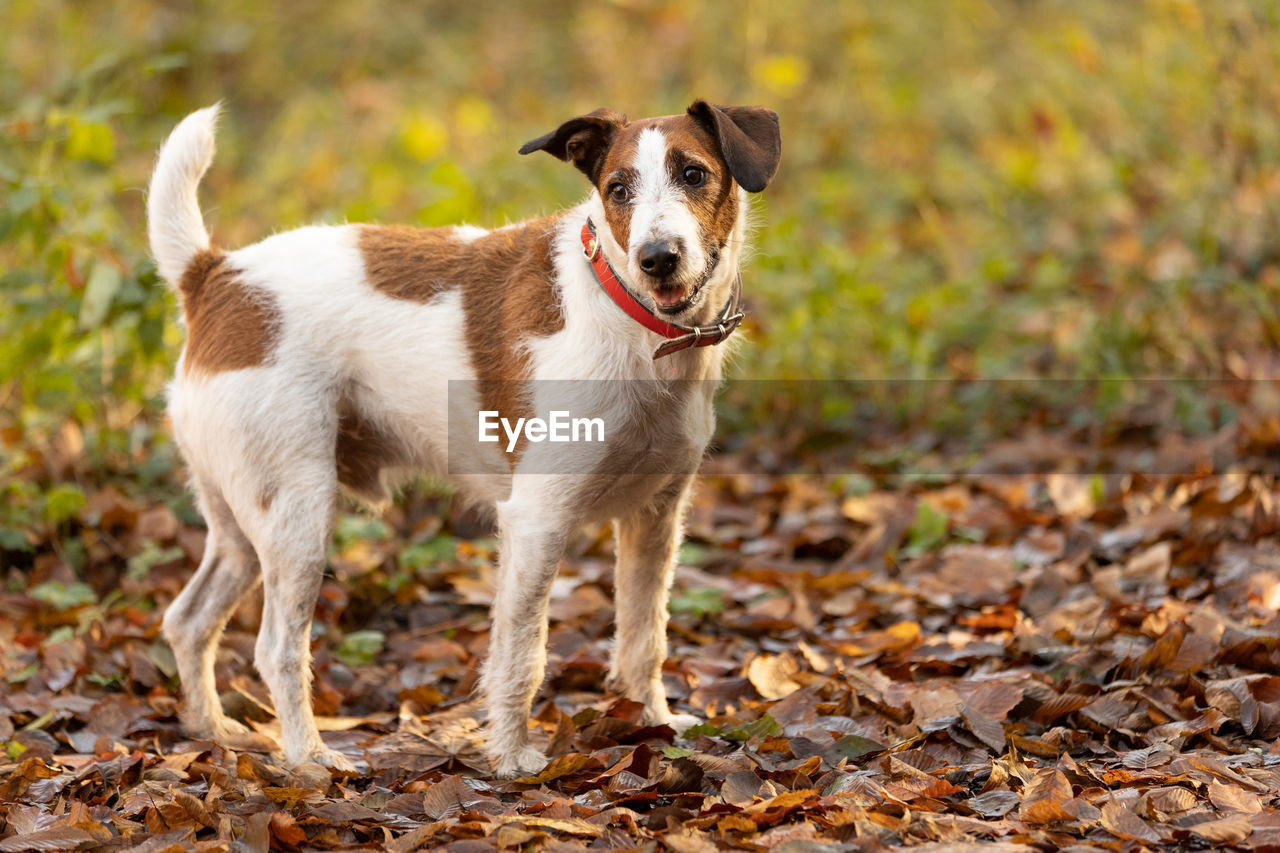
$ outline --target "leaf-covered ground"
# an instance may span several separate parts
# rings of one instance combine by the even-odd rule
[[[509,783],[492,780],[480,749],[481,710],[472,693],[486,646],[493,546],[473,520],[448,511],[446,500],[418,492],[381,522],[350,514],[340,520],[315,628],[316,704],[326,741],[356,760],[362,775],[338,778],[316,765],[287,770],[272,756],[270,702],[251,665],[259,602],[245,602],[225,635],[217,665],[225,705],[264,733],[263,752],[235,752],[181,734],[172,656],[158,635],[159,616],[200,557],[204,532],[188,509],[102,487],[45,532],[28,531],[30,552],[10,551],[9,590],[0,600],[0,850],[496,849],[845,850],[914,845],[926,850],[1140,848],[1280,850],[1280,495],[1265,458],[1212,474],[1171,477],[1004,474],[919,478],[782,478],[745,474],[743,457],[713,458],[697,496],[673,596],[667,686],[675,705],[707,720],[688,741],[637,723],[638,707],[604,688],[611,620],[610,540],[583,532],[552,591],[549,677],[535,705],[534,737],[552,758],[541,774]],[[1038,434],[1021,448],[1029,455],[1046,439]],[[1239,429],[1213,440],[1245,441]]]

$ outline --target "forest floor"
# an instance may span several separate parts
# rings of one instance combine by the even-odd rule
[[[182,735],[173,656],[158,634],[159,618],[199,559],[205,533],[190,511],[102,486],[56,535],[79,542],[80,581],[68,568],[66,546],[33,532],[0,600],[0,850],[496,849],[871,850],[908,845],[924,850],[1206,849],[1280,850],[1280,500],[1268,417],[1246,418],[1202,440],[1235,449],[1232,466],[1157,476],[1037,472],[835,477],[745,474],[749,461],[732,453],[710,459],[693,502],[671,602],[671,654],[664,676],[674,707],[707,720],[686,740],[638,722],[638,706],[605,689],[612,623],[611,544],[606,532],[581,534],[552,590],[549,675],[534,705],[533,735],[552,758],[536,776],[495,782],[480,751],[483,713],[472,692],[487,644],[494,544],[438,497],[416,491],[384,518],[341,516],[315,626],[315,702],[326,741],[356,762],[358,775],[337,775],[312,764],[289,771],[270,750],[274,716],[251,662],[260,601],[246,601],[226,631],[217,663],[225,707],[264,734],[262,752],[238,752]],[[1029,432],[1020,454],[1043,454],[1046,435]],[[1062,433],[1051,448],[1061,459],[1074,439]]]

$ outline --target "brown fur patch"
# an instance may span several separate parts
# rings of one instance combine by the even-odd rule
[[[198,253],[189,263],[178,286],[187,329],[187,338],[184,350],[184,371],[188,374],[207,374],[255,367],[264,364],[274,349],[279,337],[281,314],[274,294],[245,285],[225,254],[215,248]]]
[[[618,132],[600,170],[597,187],[604,206],[606,221],[615,241],[626,252],[629,245],[629,232],[632,210],[629,203],[618,203],[609,196],[608,188],[615,180],[630,185],[634,178],[633,166],[638,149],[639,130],[648,125],[644,121],[626,126]]]
[[[466,331],[483,406],[511,419],[532,414],[524,397],[523,381],[528,377],[527,357],[520,347],[531,338],[550,336],[564,327],[564,318],[554,282],[551,245],[558,219],[532,220],[518,227],[495,232],[472,243],[478,255],[477,259],[491,274],[471,282],[463,292]]]
[[[450,229],[368,226],[362,228],[359,244],[371,284],[390,297],[425,303],[446,290],[461,288],[466,338],[478,382],[482,406],[511,419],[529,415],[522,392],[529,366],[521,347],[530,338],[550,336],[564,327],[564,319],[553,279],[552,244],[558,219],[533,220],[467,241],[453,237]]]
[[[381,476],[383,468],[403,466],[409,462],[409,456],[400,441],[376,423],[367,419],[349,396],[343,395],[337,403],[338,422],[335,451],[338,480],[352,492],[374,503],[379,503],[391,497],[384,485]]]
[[[362,226],[359,245],[371,285],[390,297],[421,303],[430,302],[437,294],[460,287],[465,315],[465,330],[477,376],[481,383],[525,379],[528,369],[518,347],[526,338],[547,336],[563,328],[564,321],[553,280],[551,249],[557,218],[533,220],[509,228],[497,230],[470,241],[453,238],[451,228],[422,229],[405,226]]]
[[[362,226],[359,232],[358,246],[363,258],[369,283],[378,290],[393,298],[422,303],[430,302],[437,294],[460,286],[473,272],[464,261],[459,250],[468,244],[453,237],[453,228],[417,228],[409,226]]]
[[[677,117],[663,128],[668,144],[667,164],[669,173],[678,186],[683,186],[689,210],[698,220],[706,237],[704,248],[709,251],[717,250],[725,244],[736,223],[739,205],[737,186],[730,173],[729,168],[713,137],[687,115]],[[683,182],[683,170],[690,165],[696,165],[706,169],[706,179],[700,187],[686,187]]]

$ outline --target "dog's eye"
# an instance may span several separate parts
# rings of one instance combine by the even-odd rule
[[[611,198],[614,202],[621,203],[625,203],[629,198],[629,192],[626,186],[618,181],[609,186],[608,191]]]
[[[683,172],[683,178],[686,184],[691,187],[697,187],[702,185],[706,179],[706,174],[704,170],[696,166],[687,166]]]

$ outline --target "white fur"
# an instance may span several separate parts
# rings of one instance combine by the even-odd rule
[[[703,271],[707,260],[702,244],[701,225],[684,202],[680,188],[673,183],[667,164],[668,144],[665,136],[659,128],[648,128],[642,132],[638,140],[637,154],[634,166],[637,176],[629,236],[627,268],[634,282],[640,280],[643,274],[639,266],[638,253],[641,246],[652,241],[675,240],[682,248],[682,266],[689,271]]]
[[[175,651],[186,696],[184,721],[191,730],[233,742],[247,733],[222,712],[213,681],[213,653],[223,626],[240,597],[263,577],[267,588],[255,660],[275,699],[287,759],[348,768],[350,761],[321,742],[311,711],[308,633],[339,497],[334,462],[335,400],[342,393],[412,452],[412,468],[446,475],[449,413],[475,411],[478,401],[450,394],[449,380],[474,379],[460,292],[452,289],[421,305],[384,296],[367,281],[356,226],[312,227],[279,234],[228,256],[244,285],[272,298],[283,320],[268,363],[253,368],[205,375],[179,371],[168,392],[170,414],[211,534],[202,566],[165,616],[164,631]],[[670,714],[659,672],[666,653],[666,600],[689,484],[713,429],[712,384],[719,380],[724,346],[684,350],[655,363],[651,352],[663,340],[623,313],[601,289],[582,254],[579,233],[588,216],[606,222],[596,193],[562,217],[553,250],[554,279],[564,316],[564,328],[549,336],[517,342],[530,356],[532,379],[653,380],[572,385],[555,401],[538,385],[535,409],[555,406],[604,415],[607,423],[627,426],[603,445],[530,444],[513,474],[499,445],[451,465],[474,473],[453,478],[472,497],[496,507],[502,544],[489,659],[481,679],[489,708],[488,751],[497,775],[534,773],[545,760],[528,742],[529,706],[545,671],[546,599],[568,536],[586,519],[615,519],[618,535],[618,640],[610,676],[621,690],[644,704],[646,721],[687,727],[693,719]],[[176,284],[193,254],[208,246],[194,189],[213,152],[213,107],[186,118],[162,149],[149,205],[151,242],[163,275]],[[660,131],[643,135],[636,164],[642,183],[630,242],[673,233],[701,252],[696,221],[661,174],[667,144]],[[745,193],[741,215],[705,288],[702,313],[719,311],[735,276],[745,227]],[[636,463],[664,459],[671,474],[602,477],[600,463],[621,458]],[[602,227],[603,250],[616,269],[629,269],[630,247],[620,247]],[[484,230],[462,225],[453,232],[458,241],[478,240]],[[709,380],[701,385],[667,384],[668,379]]]
[[[191,256],[209,247],[209,239],[205,229],[196,194],[198,183],[211,164],[215,153],[214,129],[220,105],[214,105],[191,114],[178,125],[162,147],[149,189],[147,212],[150,244],[161,276],[172,285],[176,286]]]
[[[476,226],[466,225],[458,225],[453,228],[453,234],[456,239],[465,242],[471,242],[490,233],[488,229],[481,228]]]

